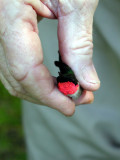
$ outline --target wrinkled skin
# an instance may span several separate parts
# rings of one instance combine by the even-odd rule
[[[92,40],[92,30],[93,16],[99,0],[31,0],[0,0],[0,78],[2,82],[11,95],[25,99],[31,102],[38,104],[43,104],[53,108],[68,116],[72,115],[75,109],[75,105],[87,103],[91,103],[94,98],[92,91],[98,90],[100,83],[92,62],[92,51],[93,47]],[[63,61],[71,67],[80,83],[85,90],[80,98],[74,102],[70,99],[60,93],[56,86],[56,79],[50,75],[49,71],[43,64],[43,53],[41,43],[38,35],[37,20],[37,14],[42,17],[51,18],[58,18],[58,33],[59,47]]]

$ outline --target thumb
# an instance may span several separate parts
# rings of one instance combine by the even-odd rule
[[[76,8],[69,12],[64,14],[64,11],[62,10],[59,11],[58,26],[58,32],[59,46],[62,59],[74,72],[80,84],[83,88],[87,90],[94,91],[98,89],[100,85],[100,81],[98,77],[92,61],[93,48],[92,37],[92,33],[93,17],[96,6],[96,3],[84,3],[82,7],[77,9]]]

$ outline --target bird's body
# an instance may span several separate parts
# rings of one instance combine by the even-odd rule
[[[57,78],[58,89],[65,95],[66,95],[72,98],[72,99],[76,99],[81,95],[82,91],[81,87],[80,87],[79,83],[74,74],[74,73],[70,67],[64,63],[63,63],[59,52],[59,61],[55,61],[55,65],[58,67],[59,67],[60,72],[59,73],[58,71],[59,75]]]

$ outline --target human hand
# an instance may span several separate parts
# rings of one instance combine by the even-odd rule
[[[59,48],[61,55],[62,59],[74,72],[81,86],[86,90],[86,94],[87,94],[89,98],[89,102],[93,100],[92,92],[87,92],[88,91],[93,91],[97,90],[100,86],[100,82],[94,67],[92,60],[93,49],[92,36],[92,31],[93,19],[94,13],[98,4],[98,0],[42,0],[42,1],[54,14],[58,19],[58,32]],[[81,97],[75,103],[79,104],[81,100]]]
[[[37,18],[36,13],[44,17],[53,18],[57,17],[59,22],[58,33],[60,49],[61,53],[62,53],[63,59],[74,71],[78,79],[79,80],[77,72],[72,65],[72,62],[68,63],[69,58],[65,58],[68,54],[72,54],[72,50],[68,53],[70,43],[69,39],[70,33],[65,34],[65,28],[64,26],[66,18],[65,19],[61,16],[57,16],[58,12],[55,12],[55,6],[57,5],[61,8],[61,6],[65,6],[65,4],[62,5],[62,0],[57,3],[57,1],[53,1],[51,4],[46,1],[43,2],[47,3],[45,5],[38,0],[20,0],[22,1],[14,0],[0,0],[0,61],[0,79],[4,85],[12,95],[22,98],[34,103],[46,105],[58,110],[66,115],[73,115],[75,108],[75,103],[70,99],[59,92],[56,86],[56,82],[55,78],[51,76],[47,68],[43,64],[43,55],[42,48],[38,34],[37,23]],[[77,104],[87,103],[93,100],[93,94],[88,91],[84,91],[83,95],[79,99],[76,103]],[[85,89],[90,89],[84,87],[87,86],[82,84],[80,79],[80,83],[81,83]],[[59,15],[64,13],[61,9]],[[64,44],[62,38],[64,35]],[[74,55],[78,56],[76,51]],[[63,47],[66,43],[67,47]],[[61,30],[63,27],[63,33]],[[73,15],[73,20],[75,20],[74,17]],[[66,40],[66,35],[68,37]]]

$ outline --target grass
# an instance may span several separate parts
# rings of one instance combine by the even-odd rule
[[[9,94],[8,92],[0,82],[0,160],[26,160],[25,151],[25,146],[23,138],[23,133],[21,121],[21,104],[20,99],[14,97]]]

